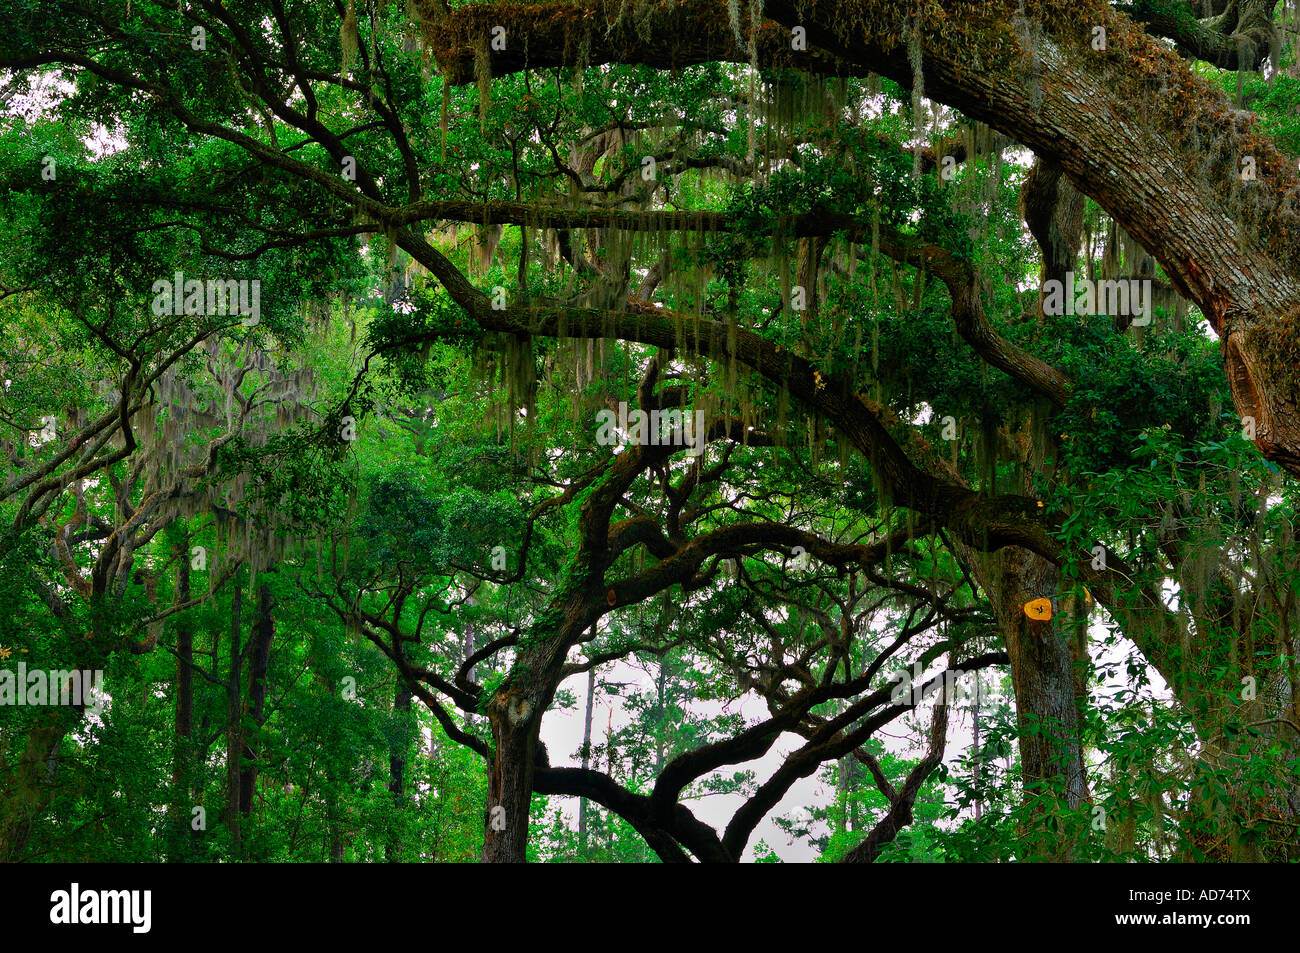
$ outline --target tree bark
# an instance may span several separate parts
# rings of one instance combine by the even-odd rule
[[[493,758],[489,773],[488,813],[482,861],[490,863],[525,863],[537,736],[540,721],[525,692],[517,691],[497,698],[488,714],[494,743]]]
[[[590,768],[591,734],[594,702],[596,666],[592,666],[588,671],[587,692],[585,711],[581,766],[584,771]],[[580,858],[585,861],[589,859],[588,844],[588,823],[589,801],[587,797],[581,797],[579,807],[578,837]]]
[[[263,727],[270,650],[275,634],[273,611],[274,601],[269,587],[264,583],[259,588],[258,618],[252,633],[253,638],[249,648],[248,725],[241,729],[242,763],[240,767],[240,813],[246,817],[250,815],[258,770],[259,753],[252,746],[252,737]]]
[[[492,737],[483,856],[483,862],[525,863],[531,798],[536,766],[545,756],[538,740],[541,720],[559,685],[568,650],[599,617],[604,606],[598,582],[580,568],[562,587],[522,641],[522,648],[507,680],[488,701],[487,712]],[[605,486],[604,492],[612,492],[612,486]]]
[[[188,810],[192,801],[191,793],[193,714],[193,648],[194,626],[190,618],[182,612],[176,623],[177,645],[177,661],[173,751],[171,781],[172,795],[171,823],[172,831],[172,861],[186,862],[191,854],[192,819]],[[179,551],[175,603],[182,604],[190,599],[190,563],[187,549],[183,544]]]
[[[242,750],[241,732],[242,714],[242,665],[241,634],[242,589],[237,583],[233,588],[231,602],[229,660],[227,680],[226,767],[226,799],[223,819],[229,832],[231,858],[238,861],[242,856],[240,798],[241,784],[240,757]]]
[[[1014,546],[998,553],[1000,580],[989,592],[1006,642],[1015,694],[1022,777],[1026,797],[1039,815],[1063,808],[1078,810],[1089,798],[1080,734],[1079,703],[1076,694],[1075,657],[1064,621],[1058,615],[1049,621],[1030,620],[1023,610],[1025,603],[1038,598],[1057,598],[1060,572],[1051,563]],[[1025,847],[1035,859],[1069,860],[1072,844],[1042,837],[1030,837]]]
[[[53,782],[63,739],[81,718],[80,710],[60,707],[41,714],[29,734],[26,745],[14,772],[6,778],[0,798],[0,863],[16,862],[23,859],[36,821],[53,796]]]
[[[392,796],[394,811],[401,812],[407,805],[406,777],[407,759],[410,742],[408,732],[412,695],[404,680],[398,679],[394,699],[394,713],[401,721],[398,736],[390,752],[390,779],[388,788]],[[402,849],[395,825],[393,833],[385,847],[385,858],[389,863],[401,861]]]

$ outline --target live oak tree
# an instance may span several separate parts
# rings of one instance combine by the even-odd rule
[[[390,311],[376,320],[372,359],[415,372],[430,346],[471,346],[503,363],[503,432],[541,460],[572,445],[537,431],[539,375],[576,365],[564,386],[620,395],[637,407],[705,408],[713,447],[696,465],[673,465],[671,448],[635,445],[552,477],[556,495],[537,502],[502,585],[524,580],[533,521],[570,504],[579,514],[557,538],[556,585],[510,633],[466,652],[452,678],[409,662],[402,601],[416,594],[399,570],[386,612],[365,609],[355,579],[337,589],[339,615],[381,644],[444,731],[489,760],[484,859],[523,860],[533,791],[586,795],[622,812],[662,856],[733,860],[784,779],[854,751],[872,728],[865,673],[762,684],[775,724],[669,760],[648,799],[575,769],[551,768],[537,747],[543,714],[604,620],[719,569],[717,562],[800,545],[818,562],[862,573],[924,539],[947,553],[946,575],[986,602],[1012,669],[1031,856],[1080,857],[1086,845],[1040,821],[1089,807],[1087,611],[1094,599],[1169,685],[1200,740],[1196,804],[1184,804],[1190,835],[1226,820],[1231,856],[1291,857],[1297,815],[1294,657],[1295,575],[1292,478],[1300,472],[1295,161],[1187,57],[1230,70],[1266,69],[1289,89],[1294,11],[1269,2],[1223,4],[1198,20],[1191,5],[1032,2],[723,4],[302,4],[270,3],[124,4],[13,8],[0,49],[0,66],[28,76],[59,68],[76,90],[56,111],[84,121],[114,117],[138,164],[134,177],[87,187],[107,209],[156,208],[152,229],[188,236],[191,254],[263,267],[272,253],[291,256],[277,293],[283,309],[342,286],[343,256],[352,239],[387,257]],[[737,443],[751,454],[783,441],[833,456],[840,483],[864,465],[870,542],[839,543],[803,519],[766,511],[759,522],[692,527],[683,510]],[[717,838],[676,809],[683,785],[788,728],[810,739]],[[1147,331],[1126,315],[1053,315],[1037,287],[1072,274],[1153,281],[1160,307]],[[761,607],[731,624],[769,626],[786,594],[738,580],[715,598],[755,595]],[[370,362],[320,433],[374,402]],[[13,173],[33,196],[62,194],[30,150]],[[1224,463],[1240,430],[1272,468]],[[487,739],[450,715],[436,694],[487,719]],[[756,675],[722,646],[715,664],[751,689]],[[1148,480],[1127,461],[1140,436],[1163,479]],[[1051,623],[1032,620],[1022,608],[1039,597],[1057,600]],[[477,685],[468,672],[496,652],[496,680]],[[1259,764],[1275,766],[1266,795],[1250,794]],[[912,580],[905,592],[920,606],[944,601]],[[1028,172],[1010,162],[1015,144],[1035,153]],[[1219,339],[1215,347],[1195,332],[1202,317]],[[845,713],[812,710],[842,697]]]

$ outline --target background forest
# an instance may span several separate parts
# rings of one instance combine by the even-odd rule
[[[9,0],[0,14],[0,672],[39,671],[102,672],[102,696],[55,706],[0,676],[0,861],[1292,861],[1300,859],[1300,554],[1295,533],[1300,467],[1300,8],[1291,0],[912,2],[302,0]],[[1150,294],[1055,308],[1048,290],[1119,283]]]

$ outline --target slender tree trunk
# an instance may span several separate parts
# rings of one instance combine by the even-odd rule
[[[978,792],[982,791],[981,775],[982,771],[981,730],[982,701],[984,694],[982,683],[982,673],[978,671],[974,673],[976,689],[975,701],[972,706],[973,720],[972,761],[973,765],[975,789],[977,793],[974,804],[974,819],[979,820],[982,815],[982,798]]]
[[[193,713],[193,622],[182,612],[177,621],[177,662],[173,757],[171,780],[171,823],[173,838],[172,861],[186,862],[191,854],[191,842],[192,826],[189,811],[191,796]],[[180,605],[189,600],[191,584],[190,575],[191,566],[185,546],[180,546],[175,602]]]
[[[228,678],[227,685],[227,719],[226,800],[224,817],[230,836],[231,859],[238,860],[242,857],[240,801],[240,772],[242,705],[242,673],[241,626],[242,590],[237,583],[233,588],[231,603],[231,613]]]
[[[390,773],[389,790],[392,795],[394,811],[400,813],[405,807],[408,801],[405,782],[405,777],[410,739],[408,732],[412,695],[405,681],[398,679],[394,700],[394,710],[398,718],[402,720],[401,728],[390,752]],[[398,826],[394,825],[390,838],[385,847],[385,858],[389,863],[401,860],[401,846]]]
[[[241,731],[242,764],[240,770],[240,813],[246,817],[250,815],[258,770],[259,753],[252,748],[252,737],[259,732],[265,721],[264,714],[270,651],[275,632],[273,611],[274,601],[269,587],[263,583],[259,588],[258,618],[253,630],[253,639],[249,647],[250,661],[248,702],[250,722],[248,732]]]
[[[584,724],[584,734],[582,746],[582,769],[586,770],[590,768],[591,734],[596,678],[594,665],[588,672],[587,693]],[[589,803],[587,797],[580,798],[578,834],[580,858],[584,860],[589,860],[588,835],[588,821]]]
[[[337,796],[334,792],[333,778],[331,779],[330,788],[326,795],[326,816],[328,836],[328,863],[343,863],[345,859],[345,852],[346,846],[343,834]]]
[[[853,756],[851,754],[840,758],[837,764],[837,796],[838,810],[835,820],[836,832],[842,835],[849,830],[852,819],[852,811],[849,801],[851,772],[852,768],[851,761]]]
[[[656,682],[657,702],[655,733],[655,777],[662,771],[666,758],[669,726],[666,721],[666,713],[669,675],[669,663],[666,658],[661,658]],[[663,638],[663,632],[662,627],[656,637]]]

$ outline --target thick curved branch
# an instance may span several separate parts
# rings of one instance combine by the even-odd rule
[[[1140,22],[1151,35],[1172,39],[1181,53],[1225,70],[1259,70],[1269,55],[1274,39],[1273,17],[1278,0],[1229,0],[1225,9],[1210,17],[1199,16],[1203,5],[1200,0],[1140,0],[1134,4],[1118,7]]]
[[[1238,411],[1256,421],[1256,444],[1266,457],[1300,475],[1300,385],[1290,356],[1300,344],[1300,185],[1293,162],[1255,128],[1255,122],[1193,72],[1181,58],[1102,0],[1059,0],[932,3],[919,8],[908,0],[864,1],[849,17],[835,0],[768,0],[763,13],[787,27],[804,26],[811,43],[864,70],[875,71],[911,88],[919,72],[925,95],[961,110],[1058,163],[1079,190],[1093,198],[1163,266],[1181,295],[1197,303],[1224,342],[1227,371]],[[490,12],[509,31],[521,16],[545,16],[559,29],[575,22],[617,21],[613,0],[524,8],[499,5],[467,7],[462,22],[479,24],[469,33],[444,32],[442,56],[450,63],[478,47],[465,45],[489,22],[468,11]],[[588,59],[670,66],[686,62],[671,55],[677,31],[663,6],[650,11],[614,44],[595,42]],[[691,61],[734,59],[718,36],[728,19],[723,2],[674,5],[692,12]],[[579,43],[551,47],[551,55],[576,65]],[[1093,49],[1094,26],[1106,30],[1106,49]],[[711,36],[713,49],[697,49]],[[1253,177],[1237,174],[1248,165]]]
[[[459,7],[447,15],[430,0],[421,0],[415,5],[423,17],[423,32],[447,83],[460,86],[476,81],[476,62],[483,59],[493,77],[528,69],[630,62],[671,70],[708,62],[750,62],[748,26],[743,27],[744,43],[738,42],[724,5],[708,0],[681,0],[632,14],[617,2],[517,4],[490,3]],[[793,49],[791,30],[765,20],[754,39],[760,67],[795,69],[825,75],[868,75],[868,69],[845,62],[810,45],[806,50]],[[504,25],[506,50],[492,50],[489,44],[492,28]],[[640,20],[647,15],[654,39],[648,42]]]
[[[857,752],[868,765],[879,788],[891,803],[886,815],[878,821],[863,841],[846,853],[841,862],[848,863],[873,862],[902,829],[912,823],[915,801],[923,784],[942,761],[947,738],[948,707],[942,695],[935,707],[932,718],[929,747],[924,758],[912,768],[900,789],[895,790],[885,777],[874,757],[864,751]]]

